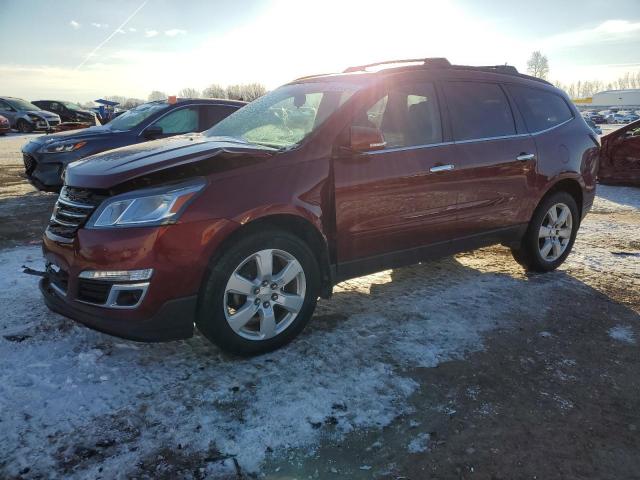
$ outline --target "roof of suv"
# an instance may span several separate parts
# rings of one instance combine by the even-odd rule
[[[313,81],[353,81],[357,83],[368,83],[380,78],[404,72],[427,71],[439,74],[448,74],[455,73],[461,76],[483,77],[490,78],[495,75],[511,80],[515,79],[542,83],[549,88],[554,86],[545,80],[535,77],[519,73],[515,67],[508,65],[480,66],[452,65],[446,58],[422,58],[420,59],[410,59],[392,60],[350,67],[340,73],[319,74],[307,76],[296,79],[293,83]],[[372,71],[376,66],[380,69]]]

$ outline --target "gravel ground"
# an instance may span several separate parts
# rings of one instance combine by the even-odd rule
[[[227,357],[198,336],[186,341],[152,345],[128,342],[94,332],[45,310],[32,278],[18,273],[21,265],[41,267],[38,240],[56,196],[36,192],[21,179],[19,148],[25,137],[0,139],[0,303],[6,313],[0,323],[0,478],[300,478],[469,479],[570,478],[627,479],[640,477],[640,189],[600,186],[593,210],[583,222],[572,254],[558,271],[543,275],[526,275],[504,247],[493,247],[412,267],[387,271],[339,284],[331,301],[321,301],[309,328],[290,347],[255,359],[243,360]]]

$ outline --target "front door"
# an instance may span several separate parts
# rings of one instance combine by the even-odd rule
[[[337,234],[336,244],[339,275],[340,264],[379,259],[388,254],[411,256],[413,251],[417,257],[416,247],[448,242],[451,238],[450,229],[455,218],[456,190],[453,184],[456,173],[447,167],[452,164],[452,145],[443,141],[438,101],[434,85],[428,82],[415,82],[389,86],[373,98],[354,115],[351,125],[379,128],[387,145],[385,149],[357,154],[340,154],[334,160],[335,197]]]

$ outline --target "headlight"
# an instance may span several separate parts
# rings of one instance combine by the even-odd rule
[[[44,121],[44,119],[38,115],[29,113],[29,114],[26,115],[33,121],[36,122]]]
[[[74,151],[81,148],[87,144],[87,142],[73,142],[69,143],[55,143],[47,145],[45,149],[45,153],[61,153]]]
[[[175,222],[189,204],[204,187],[206,183],[203,178],[176,185],[135,191],[113,197],[101,205],[92,216],[87,225],[87,228],[126,227],[160,225]]]

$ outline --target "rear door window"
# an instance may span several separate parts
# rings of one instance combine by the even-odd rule
[[[509,88],[513,96],[517,106],[523,116],[528,130],[532,133],[544,130],[553,127],[573,118],[573,114],[569,107],[563,98],[556,94],[539,89],[519,86],[510,85]]]
[[[353,124],[357,126],[373,127],[377,128],[382,132],[387,148],[405,147],[427,145],[442,142],[442,134],[440,116],[434,86],[430,83],[416,83],[392,86],[385,95],[377,99],[373,105],[355,118]]]
[[[516,132],[514,118],[507,98],[503,90],[498,84],[473,82],[447,82],[443,88],[447,101],[453,132],[454,139],[458,141],[471,140],[514,135]]]

